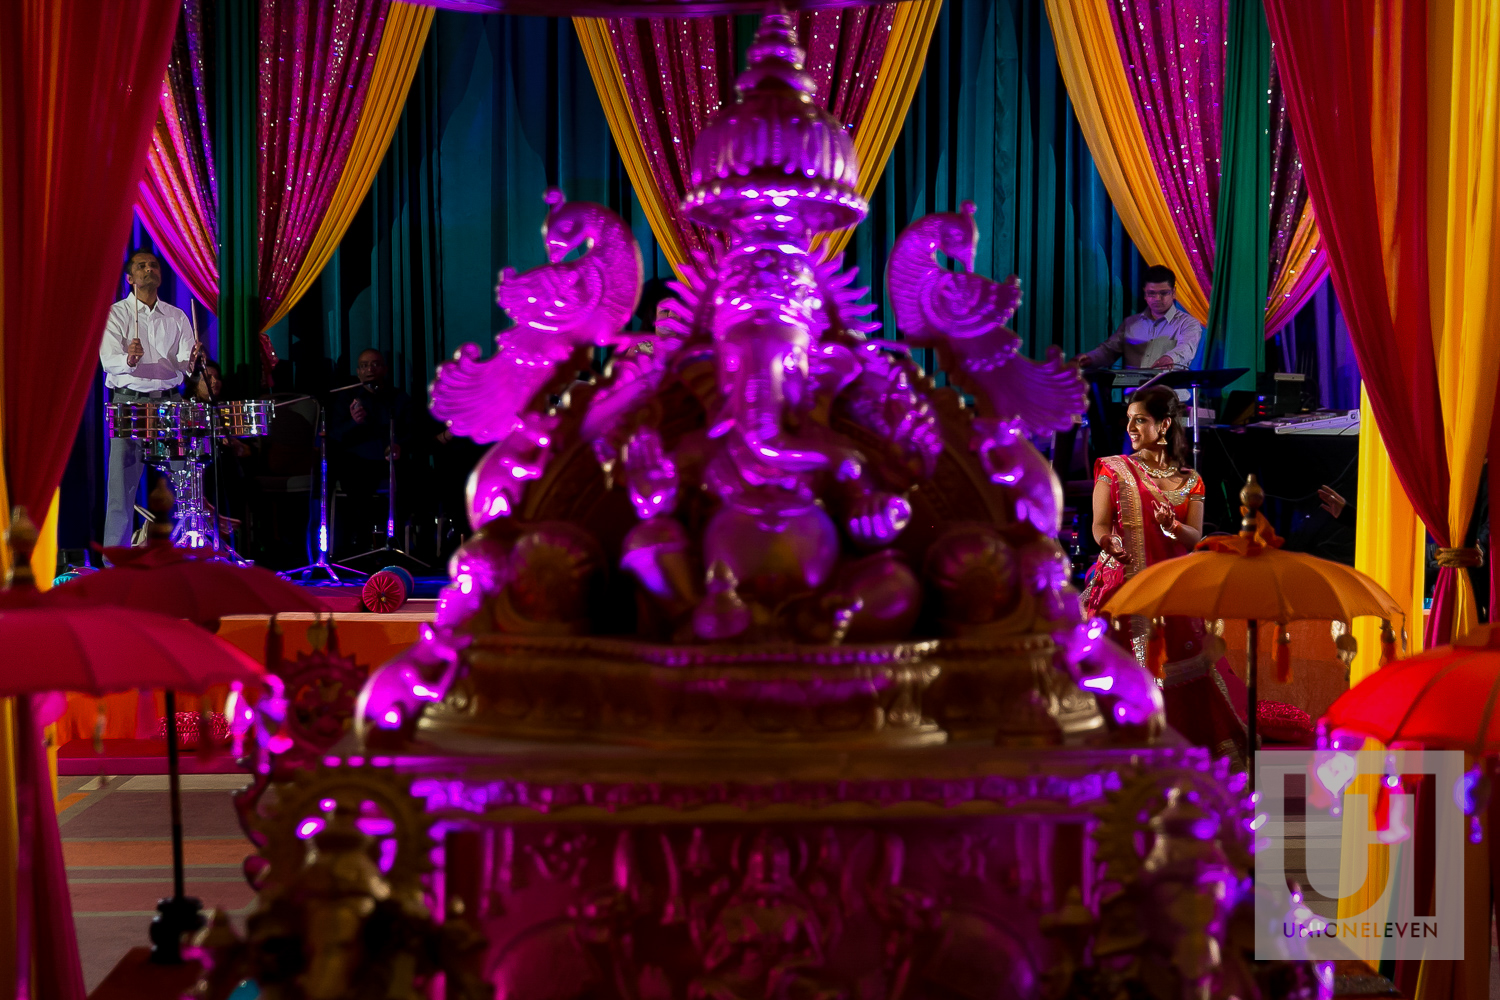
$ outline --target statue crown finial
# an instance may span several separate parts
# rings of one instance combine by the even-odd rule
[[[545,202],[549,205],[555,207],[560,206],[566,202],[566,196],[563,190],[559,187],[549,187],[545,192],[543,197]]]
[[[766,14],[762,19],[753,42],[747,51],[745,70],[736,81],[736,86],[742,93],[759,88],[776,87],[797,91],[810,101],[816,93],[816,86],[810,75],[804,71],[806,52],[798,43],[794,17],[784,12]]]

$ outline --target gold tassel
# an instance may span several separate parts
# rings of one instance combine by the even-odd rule
[[[1397,660],[1395,634],[1390,621],[1383,618],[1381,633],[1381,653],[1380,666],[1383,667]]]
[[[1275,659],[1276,678],[1278,683],[1286,684],[1292,680],[1291,660],[1291,640],[1289,629],[1284,625],[1280,625],[1278,632]]]

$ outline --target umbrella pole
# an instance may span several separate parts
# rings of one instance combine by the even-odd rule
[[[1248,624],[1247,645],[1247,681],[1248,703],[1247,728],[1247,767],[1250,792],[1255,790],[1254,758],[1257,740],[1258,693],[1257,689],[1258,667],[1258,629],[1256,620],[1250,620]]]
[[[158,902],[158,914],[152,921],[150,935],[153,945],[150,959],[157,964],[182,964],[181,945],[183,935],[197,930],[203,926],[199,900],[185,896],[183,829],[180,794],[179,753],[175,691],[167,689],[165,696],[167,723],[167,748],[173,867],[173,897]]]

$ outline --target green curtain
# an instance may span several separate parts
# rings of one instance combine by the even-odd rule
[[[1270,119],[1269,90],[1271,40],[1261,0],[1230,0],[1223,114],[1222,172],[1216,222],[1217,243],[1204,358],[1205,368],[1247,367],[1251,371],[1228,389],[1254,389],[1256,374],[1265,368],[1264,306],[1269,286]]]
[[[258,229],[257,106],[258,4],[234,0],[221,0],[213,5],[215,49],[213,109],[214,162],[218,196],[217,215],[220,289],[217,307],[220,359],[228,384],[240,395],[260,394],[260,352],[258,346],[258,308],[257,233]]]
[[[974,200],[981,239],[975,270],[998,281],[1015,272],[1022,280],[1025,299],[1012,324],[1023,340],[1023,352],[1038,358],[1053,344],[1072,355],[1100,344],[1128,314],[1138,309],[1139,275],[1144,265],[1116,215],[1081,134],[1058,69],[1056,52],[1044,9],[1030,0],[966,0],[945,4],[929,50],[924,74],[900,137],[872,200],[871,213],[846,250],[846,262],[859,265],[863,282],[870,284],[887,337],[893,335],[894,321],[884,296],[884,271],[892,240],[903,227],[929,211],[955,211],[964,200]]]
[[[314,391],[351,382],[354,358],[369,346],[388,352],[394,381],[423,403],[435,366],[467,342],[492,352],[494,334],[509,323],[493,301],[498,272],[507,265],[522,270],[546,263],[539,232],[547,210],[542,196],[547,186],[561,186],[569,198],[605,203],[629,222],[641,246],[648,280],[673,277],[625,175],[570,20],[438,11],[399,126],[371,192],[322,277],[320,295],[310,295],[269,333],[280,358],[277,387]]]

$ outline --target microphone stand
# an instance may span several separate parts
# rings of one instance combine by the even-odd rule
[[[393,408],[389,423],[387,458],[388,466],[388,515],[386,525],[385,544],[349,558],[360,559],[379,554],[398,556],[411,562],[422,568],[429,568],[429,564],[398,547],[394,544],[396,519],[397,480],[396,473],[396,423]]]
[[[338,571],[357,576],[364,576],[359,571],[345,565],[330,562],[328,558],[330,547],[328,512],[328,468],[326,444],[326,408],[320,404],[317,433],[319,444],[320,515],[318,541],[318,557],[313,563],[277,574],[288,580],[294,575],[300,574],[303,582],[311,582],[315,573],[320,570],[327,574],[330,583],[341,584]]]

